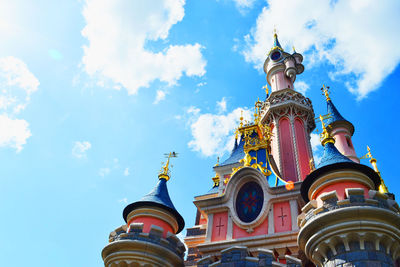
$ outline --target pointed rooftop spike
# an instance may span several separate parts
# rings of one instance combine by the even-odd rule
[[[327,121],[327,125],[330,125],[332,129],[333,127],[334,129],[334,123],[337,124],[344,124],[349,127],[347,128],[351,131],[350,132],[352,136],[354,132],[354,127],[352,123],[345,119],[339,112],[333,103],[331,99],[327,100],[327,111],[330,116]]]
[[[274,48],[278,47],[278,48],[282,49],[282,48],[279,42],[278,37],[276,31],[274,34]]]
[[[147,207],[157,207],[165,210],[173,214],[178,224],[178,229],[177,233],[181,232],[184,227],[184,220],[177,210],[175,208],[171,200],[168,192],[167,183],[167,179],[163,178],[160,178],[157,184],[153,189],[153,190],[138,201],[130,204],[124,209],[123,213],[123,217],[126,222],[127,218],[130,212],[138,208],[146,206]]]

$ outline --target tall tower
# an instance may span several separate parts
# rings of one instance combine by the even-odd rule
[[[335,145],[335,140],[321,122],[323,126],[322,141],[324,148],[324,154],[317,169],[310,173],[303,182],[301,188],[302,197],[307,203],[302,209],[303,213],[298,218],[300,229],[298,237],[298,245],[308,259],[318,266],[394,266],[400,255],[400,211],[399,206],[389,195],[376,191],[381,184],[380,176],[375,171],[368,167],[354,162],[340,153]]]
[[[278,40],[276,32],[274,35],[274,46],[270,51],[264,65],[264,69],[268,83],[271,88],[271,93],[264,103],[261,122],[269,126],[272,130],[271,153],[283,178],[295,182],[303,180],[310,171],[310,165],[313,161],[310,139],[310,134],[315,127],[313,107],[310,100],[295,90],[294,84],[297,75],[302,73],[304,69],[302,64],[303,56],[295,51],[291,55],[283,50]]]
[[[117,267],[156,266],[162,267],[166,266],[171,267],[183,266],[183,259],[185,248],[183,244],[176,236],[184,227],[184,221],[182,217],[175,208],[170,198],[167,187],[167,182],[170,178],[169,169],[169,163],[170,157],[175,154],[170,153],[166,164],[159,175],[159,180],[157,184],[151,192],[138,201],[130,204],[123,210],[123,217],[126,223],[112,232],[109,237],[109,244],[105,246],[102,252],[102,257],[106,267]]]
[[[344,118],[339,112],[333,103],[330,97],[329,92],[329,87],[323,86],[322,89],[325,95],[327,103],[328,120],[327,121],[327,129],[331,135],[335,140],[335,147],[344,155],[353,161],[359,163],[360,161],[356,154],[355,149],[352,142],[352,137],[354,133],[354,128],[353,124]]]

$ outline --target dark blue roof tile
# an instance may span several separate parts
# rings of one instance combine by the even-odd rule
[[[324,147],[324,153],[322,158],[320,162],[317,167],[317,169],[325,166],[337,163],[346,162],[352,162],[351,160],[339,152],[333,143],[326,143]]]
[[[144,196],[143,198],[136,202],[132,203],[125,208],[123,212],[123,216],[126,222],[127,221],[127,217],[129,213],[137,208],[144,206],[153,206],[162,208],[170,212],[174,215],[177,220],[179,227],[177,234],[184,228],[184,221],[182,217],[179,213],[175,208],[171,200],[168,192],[167,183],[166,179],[161,178],[151,192]]]
[[[223,166],[237,163],[242,159],[244,158],[245,154],[243,147],[244,145],[244,141],[242,137],[238,145],[235,141],[235,145],[234,148],[231,153],[231,154],[228,159],[227,159],[218,166]]]

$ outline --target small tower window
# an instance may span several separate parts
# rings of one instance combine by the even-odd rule
[[[351,140],[352,139],[348,136],[346,136],[346,139],[348,147],[353,148]]]

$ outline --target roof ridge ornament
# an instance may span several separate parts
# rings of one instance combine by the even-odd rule
[[[372,165],[375,172],[379,175],[381,183],[379,187],[379,192],[382,193],[389,193],[388,189],[385,184],[383,180],[379,170],[378,169],[377,164],[377,160],[372,156],[370,147],[368,145],[367,148],[368,152],[363,156],[359,158],[361,159],[365,159],[369,158],[371,160],[369,160],[371,164]]]
[[[161,169],[158,176],[160,180],[161,179],[165,179],[167,181],[170,179],[171,171],[170,169],[174,166],[170,165],[170,159],[172,158],[176,158],[178,155],[178,153],[174,152],[169,152],[171,153],[166,153],[163,155],[167,158],[167,162],[163,165]]]
[[[326,98],[326,100],[327,102],[331,100],[330,97],[330,90],[329,92],[330,87],[329,86],[325,86],[323,83],[323,88],[322,86],[321,90],[325,96]]]

